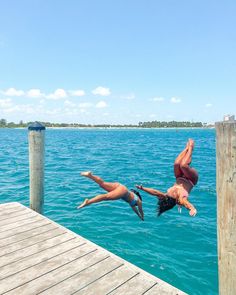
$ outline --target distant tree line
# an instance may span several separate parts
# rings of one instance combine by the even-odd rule
[[[123,124],[125,125],[119,124],[91,124],[69,123],[60,123],[40,122],[46,127],[69,127],[73,128],[78,127],[83,127],[83,128],[87,127],[108,128],[114,127],[119,128],[173,128],[188,128],[199,127],[197,128],[206,127],[212,127],[206,124],[208,123],[197,122],[181,121],[172,121],[168,122],[164,121],[152,121],[150,122],[139,122],[138,125],[132,124]],[[9,122],[8,123],[6,119],[1,119],[0,122],[0,128],[20,128],[18,127],[24,128],[28,127],[32,122],[23,122],[22,120],[18,123],[13,122]]]
[[[148,128],[172,128],[189,127],[204,127],[208,124],[200,122],[178,121],[168,121],[170,122],[162,121],[153,121],[149,122],[139,122],[139,127]]]

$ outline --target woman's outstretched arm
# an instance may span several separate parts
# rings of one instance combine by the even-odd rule
[[[146,192],[151,195],[155,196],[159,198],[163,198],[166,197],[166,194],[158,190],[150,188],[144,187],[141,185],[136,185],[136,187],[140,190],[142,190]]]
[[[197,210],[196,209],[187,199],[188,198],[182,198],[182,200],[179,199],[180,206],[181,205],[183,205],[187,210],[188,208],[190,216],[195,216],[197,214]]]

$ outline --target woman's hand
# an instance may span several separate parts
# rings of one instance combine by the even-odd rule
[[[141,185],[136,185],[136,188],[140,189],[141,191],[143,187],[142,185]]]
[[[185,208],[189,210],[189,215],[193,217],[194,216],[197,214],[197,210],[195,208],[187,199],[188,198],[179,198],[178,201],[179,204],[184,206]]]
[[[197,213],[197,210],[194,208],[192,208],[189,212],[190,216],[194,217]]]

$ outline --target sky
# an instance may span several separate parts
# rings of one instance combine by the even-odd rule
[[[147,121],[199,121],[209,123],[223,120],[225,114],[236,114],[236,1],[221,0],[65,0],[0,0],[0,118],[15,122],[42,121],[90,124],[134,124]]]

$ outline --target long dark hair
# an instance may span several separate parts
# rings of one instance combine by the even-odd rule
[[[163,198],[161,198],[158,200],[157,209],[157,213],[159,217],[163,212],[164,212],[173,208],[176,204],[176,199],[175,199],[171,197],[167,196]]]
[[[137,190],[131,189],[129,190],[131,191],[137,195],[142,202],[142,198],[141,195]]]

